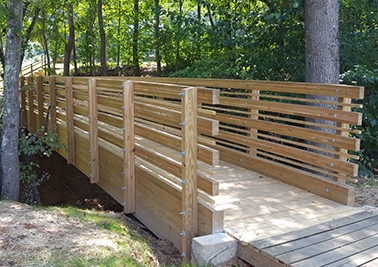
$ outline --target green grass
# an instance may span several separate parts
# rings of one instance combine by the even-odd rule
[[[85,267],[90,266],[153,266],[151,258],[147,254],[154,254],[147,241],[134,229],[128,226],[122,221],[113,215],[101,211],[83,210],[72,207],[36,207],[35,210],[44,210],[61,213],[64,215],[79,219],[83,224],[87,224],[101,231],[109,232],[109,237],[117,244],[117,248],[102,247],[98,248],[94,251],[83,253],[72,253],[68,251],[61,252],[50,255],[45,261],[44,266],[81,266]]]

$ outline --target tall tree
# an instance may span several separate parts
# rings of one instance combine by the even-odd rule
[[[1,193],[1,198],[4,199],[18,200],[19,192],[19,167],[18,148],[19,126],[19,84],[21,37],[20,30],[22,26],[22,14],[23,10],[22,1],[16,0],[8,0],[8,11],[6,37],[5,65],[4,70],[4,93],[3,116],[2,120],[3,126],[1,145],[1,166],[2,170]]]
[[[183,10],[182,12],[183,4],[183,0],[179,0],[179,8],[177,22],[176,41],[176,61],[175,65],[177,70],[179,68],[180,60],[180,53],[181,35],[182,17]]]
[[[134,71],[134,75],[139,76],[140,74],[139,62],[138,53],[138,49],[139,29],[139,0],[134,0],[134,15],[133,34],[133,61]]]
[[[106,38],[103,23],[103,19],[102,10],[103,6],[102,4],[102,0],[98,0],[98,5],[97,9],[98,17],[99,30],[101,45],[100,52],[101,71],[101,75],[105,75],[107,74],[106,57]]]
[[[306,51],[306,82],[315,83],[339,84],[339,5],[338,0],[305,0],[305,17],[306,39],[306,43],[305,47]],[[333,97],[308,95],[308,98],[311,98],[328,101],[337,101],[337,98]],[[334,122],[329,121],[315,120],[318,122],[334,126]],[[317,128],[322,131],[334,132],[334,130],[323,128]],[[318,106],[322,106],[322,104],[317,104]],[[331,106],[325,105],[329,108]]]
[[[69,27],[69,35],[68,40],[65,47],[64,54],[64,76],[69,76],[71,59],[71,55],[73,48],[74,50],[75,34],[73,16],[73,7],[71,1],[67,6],[68,23]]]
[[[160,45],[160,7],[159,0],[154,0],[155,6],[155,13],[154,11],[155,19],[154,31],[155,39],[155,53],[157,65],[157,75],[160,76],[161,74],[161,64]]]

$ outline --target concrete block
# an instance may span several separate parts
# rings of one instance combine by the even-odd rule
[[[192,263],[197,265],[204,266],[208,265],[211,266],[218,266],[223,264],[229,261],[237,256],[237,240],[231,237],[225,233],[216,233],[218,234],[213,234],[194,238],[192,242]]]

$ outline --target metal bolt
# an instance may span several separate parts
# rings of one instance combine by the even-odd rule
[[[335,119],[337,116],[337,114],[334,114]]]
[[[187,254],[183,253],[182,252],[181,257],[185,257],[185,255]]]
[[[336,89],[336,93],[339,93],[339,89]]]
[[[185,184],[185,180],[183,178],[180,182],[181,184]]]
[[[126,203],[124,202],[122,202],[122,206],[126,206]]]
[[[86,83],[89,84],[89,80],[87,80]]]
[[[184,120],[183,122],[180,122],[179,125],[184,126],[185,124]]]
[[[89,118],[87,119],[90,119],[90,115],[86,116]]]
[[[329,192],[329,190],[330,189],[326,188],[326,192]]]
[[[247,121],[244,121],[244,124],[247,124]]]
[[[181,151],[180,153],[181,155],[185,155],[185,151]]]
[[[91,132],[88,132],[88,135],[91,135]]]
[[[125,131],[125,128],[120,129],[123,131]]]
[[[88,101],[91,99],[89,98],[85,99]]]
[[[180,212],[180,216],[181,215],[185,216],[186,214],[185,210],[184,210]]]
[[[249,102],[244,102],[245,105],[249,104],[247,103]]]
[[[126,186],[124,186],[123,185],[122,190],[126,190]]]
[[[333,137],[332,142],[335,143],[335,138],[334,139]]]
[[[125,148],[121,148],[121,151],[124,152],[126,151]]]
[[[185,94],[185,92],[183,91],[179,93],[180,96],[184,96]]]
[[[90,161],[87,163],[90,165],[93,163]]]
[[[240,159],[240,162],[243,162],[243,159]]]
[[[88,150],[88,153],[91,153],[91,150]]]
[[[247,88],[249,85],[247,82],[246,84]]]
[[[123,170],[122,175],[126,175],[126,172],[124,171]]]
[[[125,108],[125,106],[122,106],[121,109],[124,110]]]
[[[92,175],[90,174],[87,176],[90,178],[92,178]]]
[[[180,233],[180,235],[185,237],[185,233],[186,235],[185,231],[184,231]]]
[[[334,163],[331,163],[330,166],[333,167],[334,167]]]

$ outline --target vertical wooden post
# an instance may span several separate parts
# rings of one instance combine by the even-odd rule
[[[350,126],[349,124],[345,123],[337,123],[337,126],[342,128],[346,130],[344,131],[337,131],[336,135],[337,134],[343,136],[348,136],[349,132],[348,130]],[[351,98],[344,98],[340,97],[339,100],[340,103],[344,103],[349,104],[351,103]],[[342,106],[340,109],[344,111],[348,111],[349,112],[351,111],[351,107],[349,106]],[[347,156],[339,155],[338,154],[337,158],[343,161],[347,161]],[[335,149],[338,151],[346,154],[349,151],[346,149]],[[341,183],[345,183],[346,180],[345,180],[341,178],[336,178],[334,179]]]
[[[73,82],[71,77],[67,77],[65,78],[66,102],[66,106],[67,128],[68,156],[67,163],[70,164],[74,164],[75,160],[75,155],[74,134],[74,118],[73,101],[73,97],[72,84]]]
[[[182,217],[182,253],[183,261],[186,262],[191,258],[191,246],[192,238],[197,234],[198,228],[198,223],[197,218],[198,214],[197,203],[197,88],[187,88],[182,91],[183,95],[182,98],[182,123],[181,121],[182,129],[182,152],[181,150],[182,158],[182,209],[181,213]]]
[[[27,126],[27,119],[26,102],[26,93],[24,89],[25,83],[25,77],[20,77],[20,81],[21,95],[21,113],[23,126]]]
[[[90,150],[90,183],[99,183],[99,160],[98,137],[98,131],[97,108],[97,81],[95,78],[91,78],[88,83],[89,85],[89,128]]]
[[[258,115],[259,111],[258,109],[250,109],[250,115],[249,117],[253,119],[258,119]],[[251,100],[259,100],[259,90],[254,89],[251,93]],[[249,149],[249,154],[253,156],[256,156],[257,154],[257,149],[254,147],[250,146]],[[258,129],[250,129],[250,136],[253,138],[257,138]]]
[[[34,119],[34,99],[32,87],[33,87],[33,77],[29,76],[27,81],[28,81],[28,120],[27,126],[28,130],[32,133],[34,132],[34,128],[33,125],[35,124]]]
[[[56,104],[56,91],[55,82],[56,78],[54,77],[49,77],[49,91],[50,97],[49,95],[50,101],[50,123],[51,121],[50,127],[50,131],[54,134],[58,133],[57,132],[57,123]]]
[[[40,76],[38,77],[37,78],[37,92],[38,110],[38,128],[42,127],[44,124],[44,114],[43,95],[43,78],[44,77]]]
[[[123,127],[124,134],[123,143],[123,184],[122,189],[123,189],[124,209],[124,213],[131,213],[135,212],[136,207],[135,198],[135,144],[134,121],[134,81],[129,81],[124,83],[123,84]]]

